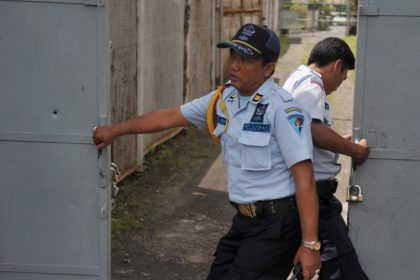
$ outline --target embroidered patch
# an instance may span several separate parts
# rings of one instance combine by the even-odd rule
[[[288,118],[289,122],[297,133],[300,135],[303,127],[304,120],[304,116],[300,114],[294,114],[290,116],[288,116]]]
[[[218,115],[216,115],[216,122],[222,125],[226,125],[226,118],[222,117]]]
[[[264,116],[266,112],[267,108],[269,104],[262,104],[258,103],[256,107],[255,111],[251,119],[251,122],[263,122]]]
[[[295,111],[301,113],[302,113],[302,109],[297,107],[290,107],[285,109],[284,108],[285,113],[290,113]]]
[[[270,132],[270,124],[261,124],[249,123],[245,123],[243,127],[243,131],[263,132]]]
[[[258,93],[256,95],[255,93],[254,99],[253,97],[252,102],[259,102],[263,96],[264,95],[262,95]]]

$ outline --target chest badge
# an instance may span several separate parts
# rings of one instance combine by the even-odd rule
[[[263,122],[264,116],[266,112],[267,108],[269,104],[264,104],[258,103],[256,107],[255,111],[251,119],[251,122]]]

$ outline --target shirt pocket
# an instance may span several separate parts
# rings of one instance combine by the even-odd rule
[[[267,133],[247,131],[242,131],[238,141],[242,145],[241,158],[241,169],[246,170],[252,170],[256,171],[263,170],[267,170],[271,169],[272,165],[271,156],[271,148],[269,144],[271,136],[271,133]]]

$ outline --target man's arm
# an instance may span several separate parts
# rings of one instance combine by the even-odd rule
[[[117,137],[128,134],[138,134],[158,132],[171,128],[185,126],[189,124],[188,120],[183,115],[179,107],[161,109],[149,112],[137,117],[116,124],[99,127],[96,128],[93,134],[94,144],[99,148],[104,148],[112,143]]]
[[[310,160],[306,160],[294,164],[290,169],[295,181],[296,191],[296,198],[301,226],[302,236],[302,240],[309,241],[318,241],[318,202],[312,165]],[[295,257],[294,264],[301,263],[305,279],[313,279],[315,272],[315,270],[320,268],[320,255],[319,251],[315,251],[301,246],[298,250]]]
[[[368,145],[366,139],[361,139],[358,144],[357,144],[338,134],[332,129],[319,121],[313,120],[311,125],[311,129],[313,141],[313,143],[316,147],[349,156],[355,159],[358,164],[362,164],[367,158],[369,154],[369,150]]]

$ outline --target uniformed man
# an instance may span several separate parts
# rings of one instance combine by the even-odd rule
[[[347,228],[341,215],[342,205],[334,196],[337,186],[337,181],[335,177],[340,171],[341,167],[337,160],[339,153],[352,157],[357,163],[362,164],[368,156],[369,152],[367,141],[362,138],[358,144],[351,141],[351,136],[341,136],[332,129],[332,121],[330,107],[326,97],[338,88],[346,78],[348,71],[354,69],[355,63],[354,55],[348,45],[342,39],[330,37],[317,43],[310,54],[308,61],[308,66],[300,65],[296,71],[292,73],[285,83],[284,88],[292,93],[295,98],[312,117],[312,133],[314,148],[313,162],[316,182],[320,205],[320,237],[322,244],[321,254],[322,266],[319,279],[325,280],[330,279],[362,280],[367,278],[360,265],[354,248],[347,234]]]
[[[97,128],[94,133],[94,142],[98,148],[103,148],[112,143],[116,137],[127,134],[155,132],[170,128],[185,126],[191,123],[200,128],[208,127],[213,138],[221,143],[224,161],[228,168],[228,186],[230,203],[237,209],[229,232],[220,240],[215,253],[215,257],[208,276],[208,280],[224,280],[248,279],[275,280],[286,279],[294,263],[301,263],[306,280],[311,279],[320,267],[318,232],[318,204],[311,160],[312,156],[312,144],[309,117],[293,99],[291,95],[276,84],[271,77],[280,51],[280,45],[276,34],[267,27],[247,23],[239,29],[231,41],[218,43],[218,48],[229,48],[228,69],[230,82],[205,96],[178,107],[154,111],[121,123]]]

